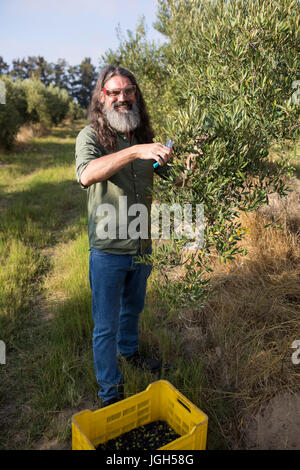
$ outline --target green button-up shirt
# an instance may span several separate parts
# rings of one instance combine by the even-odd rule
[[[156,171],[161,177],[165,178],[167,174],[167,166],[153,170],[153,161],[137,159],[125,166],[107,180],[93,184],[87,188],[88,226],[89,246],[93,248],[116,254],[141,254],[151,247],[151,211],[153,179],[153,172]],[[90,161],[105,155],[119,151],[139,143],[134,135],[130,143],[124,134],[117,134],[117,149],[110,153],[98,143],[94,129],[89,124],[77,135],[75,156],[76,160],[76,175],[79,183],[83,171]]]

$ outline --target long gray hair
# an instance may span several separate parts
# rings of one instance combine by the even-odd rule
[[[99,143],[105,148],[112,150],[116,150],[117,133],[109,124],[103,112],[103,105],[100,101],[100,94],[106,82],[111,78],[115,76],[123,76],[129,78],[132,83],[136,86],[136,101],[140,115],[140,124],[134,132],[140,144],[141,143],[150,143],[153,141],[154,135],[146,105],[139,87],[132,73],[129,71],[119,66],[107,65],[109,66],[104,67],[98,79],[92,95],[91,103],[89,107],[88,116],[91,125],[95,131]]]

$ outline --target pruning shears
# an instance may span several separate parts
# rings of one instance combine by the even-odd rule
[[[174,144],[174,142],[170,139],[168,139],[166,144],[164,145],[167,147],[171,149],[172,149],[172,148]],[[160,166],[158,162],[157,162],[153,164],[153,168],[155,169],[159,167]],[[160,158],[164,161],[164,160],[161,156]]]

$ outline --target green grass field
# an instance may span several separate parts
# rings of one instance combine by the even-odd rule
[[[14,152],[0,152],[0,253],[1,261],[0,284],[0,339],[6,343],[6,364],[0,364],[0,449],[71,449],[71,416],[86,408],[97,409],[99,405],[93,367],[91,334],[93,327],[90,308],[90,292],[88,280],[88,255],[86,193],[81,190],[75,179],[74,164],[74,151],[75,137],[86,122],[82,121],[66,125],[55,127],[50,134],[17,145]],[[203,312],[190,318],[187,324],[174,312],[170,314],[167,306],[161,304],[153,286],[155,271],[150,278],[146,306],[141,319],[141,348],[145,353],[161,356],[174,367],[168,372],[162,371],[161,378],[167,379],[194,403],[209,415],[208,449],[228,448],[238,439],[237,407],[244,395],[228,383],[223,383],[218,366],[214,368],[216,376],[205,368],[205,347],[210,352],[219,347],[223,352],[236,342],[235,329],[224,329],[226,309],[219,330],[213,330],[203,324]],[[159,378],[124,365],[125,395],[129,396],[145,389],[149,383]],[[241,350],[246,359],[240,359],[242,364],[248,364],[250,351]],[[233,378],[238,381],[238,363],[234,363]],[[208,308],[220,309],[220,304],[212,305]],[[205,342],[210,333],[212,344]],[[228,357],[225,364],[230,364],[232,358]],[[231,428],[233,435],[227,435]],[[257,342],[254,347],[257,354]]]
[[[0,401],[1,405],[1,449],[27,449],[43,447],[53,440],[58,448],[71,448],[71,436],[70,415],[87,407],[95,409],[101,405],[97,398],[97,385],[94,377],[91,342],[92,322],[90,308],[90,291],[88,281],[88,253],[86,194],[75,181],[74,164],[74,151],[75,137],[85,123],[80,121],[74,125],[62,126],[53,129],[50,135],[33,139],[16,147],[14,152],[0,154],[1,190],[1,219],[0,224],[1,268],[0,326],[1,338],[6,344],[6,365],[1,365]],[[128,383],[125,393],[129,396],[140,391],[157,378],[124,365],[124,373]],[[149,338],[148,326],[155,330],[155,323],[150,312],[146,308],[141,328]],[[161,344],[171,344],[159,332]],[[181,372],[176,372],[183,382],[188,378]]]

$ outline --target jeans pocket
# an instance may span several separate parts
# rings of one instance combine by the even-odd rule
[[[90,251],[93,255],[100,256],[109,256],[112,254],[110,253],[104,252],[104,251],[92,248],[91,247]]]

